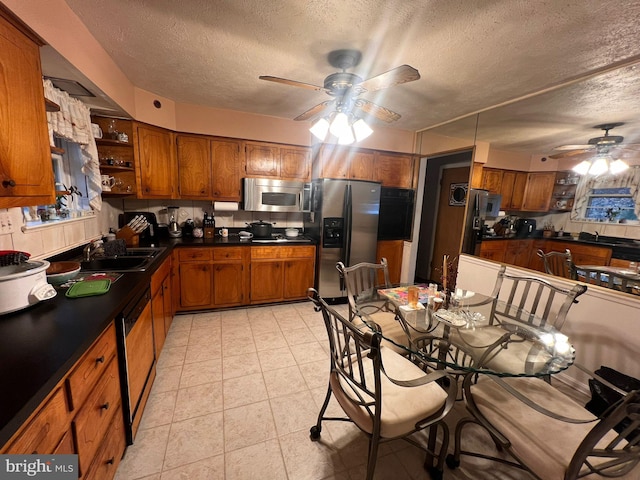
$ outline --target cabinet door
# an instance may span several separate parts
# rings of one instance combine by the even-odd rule
[[[172,136],[169,131],[151,126],[137,125],[136,131],[137,153],[137,174],[141,185],[138,190],[139,198],[172,198],[174,194],[174,183],[176,179],[172,143]]]
[[[165,325],[164,298],[164,292],[162,286],[153,294],[151,301],[153,321],[153,330],[155,349],[156,357],[159,357],[166,338]]]
[[[251,278],[250,283],[251,299],[251,303],[259,303],[267,301],[275,301],[283,299],[283,262],[279,260],[277,261],[252,261],[251,266]]]
[[[513,190],[509,207],[513,210],[521,210],[528,176],[526,172],[516,172],[513,186]]]
[[[314,259],[292,259],[284,262],[284,299],[294,299],[307,297],[307,290],[314,286]]]
[[[378,241],[377,246],[377,263],[380,263],[382,258],[386,258],[387,260],[389,275],[391,283],[400,283],[402,263],[402,258],[404,242],[403,240],[386,240],[384,241]],[[381,283],[385,280],[382,277],[378,279]]]
[[[482,188],[487,190],[491,193],[500,194],[502,186],[503,175],[504,171],[498,169],[484,168],[482,172]]]
[[[311,179],[311,153],[310,149],[306,147],[282,146],[280,149],[280,177],[284,179],[288,179],[308,181]]]
[[[507,240],[493,240],[491,241],[485,241],[481,243],[480,252],[480,257],[499,262],[505,262],[506,246]]]
[[[179,193],[182,198],[205,199],[211,197],[211,156],[209,142],[209,138],[182,135],[178,135],[176,140],[177,146],[178,180],[179,178]]]
[[[250,176],[265,177],[278,177],[280,173],[279,168],[279,147],[269,144],[246,142],[245,147],[246,174]]]
[[[167,334],[171,325],[173,318],[174,311],[173,310],[172,285],[172,279],[170,274],[164,281],[162,286],[163,290],[163,302],[164,324],[165,335]]]
[[[529,211],[545,212],[549,210],[550,201],[555,181],[555,172],[536,172],[528,174],[527,183],[522,206],[522,210]]]
[[[403,188],[412,188],[413,178],[413,157],[410,155],[401,155],[377,153],[374,162],[374,180],[381,182],[383,186]]]
[[[373,181],[374,177],[374,154],[371,152],[356,152],[351,153],[349,156],[349,179]]]
[[[213,290],[213,298],[215,306],[223,306],[242,305],[244,302],[244,292],[245,288],[244,273],[244,267],[242,263],[230,263],[228,264],[217,264],[213,266],[214,273]]]
[[[241,201],[241,170],[242,162],[240,157],[241,147],[241,141],[225,140],[211,140],[210,148],[211,152],[212,176],[212,189],[213,199],[221,201]]]
[[[213,303],[212,294],[212,280],[211,265],[208,263],[192,262],[194,263],[180,263],[179,268],[180,296],[180,306],[187,309],[210,307]]]
[[[512,171],[504,171],[503,173],[500,191],[502,197],[501,202],[501,209],[512,209],[512,199],[516,174],[516,172]]]
[[[320,150],[318,159],[320,163],[320,169],[319,178],[345,179],[349,178],[349,160],[350,156],[348,150],[343,148],[328,146],[322,146]]]
[[[12,26],[4,18],[0,18],[0,82],[0,208],[17,206],[55,203],[53,171],[51,159],[43,90],[39,46]]]

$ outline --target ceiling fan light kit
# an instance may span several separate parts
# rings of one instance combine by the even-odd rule
[[[336,137],[339,144],[345,145],[361,141],[373,133],[371,128],[355,111],[360,110],[371,117],[390,123],[398,120],[400,115],[386,108],[359,97],[362,94],[417,80],[421,77],[419,71],[408,65],[403,65],[371,78],[364,80],[359,76],[345,71],[357,66],[361,59],[361,52],[351,49],[343,49],[330,52],[328,56],[329,64],[343,71],[331,74],[325,78],[322,87],[310,84],[272,76],[260,76],[259,79],[327,93],[333,100],[322,102],[293,119],[299,121],[311,120],[331,105],[335,110],[316,121],[309,130],[318,140],[325,141],[329,132]]]

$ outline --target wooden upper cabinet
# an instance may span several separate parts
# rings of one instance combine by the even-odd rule
[[[499,169],[487,168],[483,168],[482,173],[482,188],[494,194],[500,194],[502,186],[504,170]]]
[[[298,180],[309,181],[311,177],[311,152],[308,147],[283,145],[260,142],[253,142],[247,141],[245,144],[245,158],[246,166],[245,168],[247,177],[273,177],[285,180]]]
[[[371,152],[353,152],[349,157],[349,178],[357,180],[363,180],[374,181],[374,154]]]
[[[210,142],[212,173],[212,196],[214,200],[227,201],[241,201],[241,169],[242,165],[241,154],[241,141],[228,139],[215,139]]]
[[[527,183],[524,194],[524,197],[521,210],[528,211],[544,212],[548,211],[555,182],[556,172],[535,172],[528,174]]]
[[[186,198],[205,199],[211,197],[211,155],[209,142],[209,138],[184,135],[178,135],[176,139],[177,151],[179,193],[181,198]]]
[[[414,160],[413,155],[376,152],[374,164],[374,181],[378,181],[384,186],[402,188],[413,188],[413,172]]]
[[[35,40],[29,37],[3,16],[4,9],[0,8],[0,71],[0,143],[0,208],[30,205],[55,203],[53,171],[47,126],[39,47]]]
[[[135,154],[136,162],[136,174],[138,182],[138,198],[174,198],[178,195],[174,187],[176,176],[172,132],[164,129],[147,125],[136,123],[134,130],[134,142],[137,146]]]
[[[307,181],[311,179],[311,150],[306,147],[289,146],[285,147],[280,147],[280,176],[284,179],[297,179]]]
[[[522,204],[527,181],[527,173],[518,171],[504,170],[502,177],[501,187],[499,193],[502,195],[501,210],[519,210],[522,208]]]
[[[279,164],[279,147],[269,144],[250,142],[245,142],[245,150],[246,172],[248,176],[259,176],[275,177],[279,176],[280,171]]]
[[[318,169],[317,178],[348,179],[350,174],[349,161],[349,150],[345,148],[335,147],[328,145],[322,145],[318,151],[316,160]]]
[[[471,188],[479,189],[483,188],[482,183],[482,177],[484,164],[480,162],[473,162],[471,178]]]

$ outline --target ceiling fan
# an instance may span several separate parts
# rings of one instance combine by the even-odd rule
[[[611,135],[610,136],[609,131],[616,127],[624,125],[624,122],[617,122],[597,125],[592,128],[604,130],[605,134],[602,136],[591,138],[586,145],[561,145],[553,149],[560,152],[549,155],[550,158],[557,159],[580,155],[588,153],[603,154],[611,153],[612,149],[628,149],[637,150],[633,147],[640,147],[640,144],[623,144],[624,137]]]
[[[329,63],[334,67],[343,70],[327,76],[324,80],[323,86],[319,86],[273,76],[260,76],[259,79],[317,91],[323,91],[333,98],[316,105],[298,116],[293,120],[300,121],[309,120],[330,107],[335,106],[335,111],[348,114],[352,113],[358,109],[367,114],[385,122],[390,123],[398,120],[401,115],[386,108],[359,97],[362,94],[417,80],[421,77],[418,70],[408,65],[403,65],[371,78],[364,80],[358,75],[345,71],[356,67],[361,61],[361,52],[353,49],[342,49],[330,52],[328,56]]]

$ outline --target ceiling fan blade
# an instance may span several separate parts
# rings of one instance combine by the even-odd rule
[[[577,149],[554,154],[548,155],[549,158],[556,159],[565,158],[584,154],[593,151],[593,149]]]
[[[335,102],[332,100],[326,101],[314,106],[310,109],[293,119],[296,121],[302,121],[307,120],[313,117],[324,110],[330,105]]]
[[[299,87],[316,91],[327,91],[324,87],[319,86],[305,83],[273,76],[259,76],[259,79],[283,84],[296,87]]]
[[[421,77],[418,70],[408,65],[402,65],[391,70],[366,80],[362,82],[359,86],[363,91],[371,92],[397,85],[417,80]]]
[[[360,98],[355,100],[354,106],[360,109],[366,113],[388,123],[391,123],[401,118],[401,115],[386,108],[375,104],[366,100]]]
[[[578,150],[589,150],[595,148],[593,147],[595,146],[586,144],[580,145],[574,144],[576,145],[571,144],[567,145],[562,145],[554,148],[553,150],[556,151]]]

